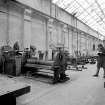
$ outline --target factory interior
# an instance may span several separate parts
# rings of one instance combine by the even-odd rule
[[[0,105],[105,105],[105,1],[103,0],[0,0]]]

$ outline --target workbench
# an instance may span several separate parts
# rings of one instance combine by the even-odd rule
[[[14,80],[13,80],[10,78],[0,77],[0,105],[7,105],[8,102],[8,105],[16,105],[16,97],[23,95],[29,92],[30,92],[30,86],[21,82]]]

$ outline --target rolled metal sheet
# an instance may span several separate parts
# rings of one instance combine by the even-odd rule
[[[35,64],[44,65],[53,66],[54,61],[49,61],[39,60],[33,59],[29,58],[31,59],[27,59],[27,63],[31,64]]]

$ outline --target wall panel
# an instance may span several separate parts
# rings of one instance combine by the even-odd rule
[[[75,32],[73,32],[73,52],[75,53],[77,50],[77,33]]]
[[[5,13],[1,13],[0,11],[0,46],[2,46],[6,44],[7,36],[7,23],[8,25],[7,20],[7,14]]]
[[[22,38],[21,40],[22,36],[22,29],[23,31],[22,26],[22,20],[19,18],[15,16],[11,15],[9,17],[9,41],[10,45],[14,46],[13,45],[17,40],[19,43],[21,48],[22,42]]]
[[[81,36],[81,52],[82,54],[86,54],[86,40],[85,36]]]
[[[31,27],[31,44],[35,46],[36,46],[37,50],[45,50],[46,48],[46,20],[43,18],[39,16],[35,16],[32,18]]]
[[[69,28],[69,51],[72,56],[72,32]]]
[[[12,47],[13,45],[17,40],[19,43],[20,49],[23,49],[23,44],[24,32],[23,34],[24,30],[24,13],[23,9],[18,6],[15,4],[10,3],[9,5],[8,12],[9,10],[8,23],[8,29],[9,39],[9,43]]]
[[[52,41],[54,44],[55,46],[57,43],[58,35],[57,32],[58,32],[57,27],[55,21],[53,25],[52,37]]]
[[[68,50],[69,46],[69,39],[68,32],[65,32],[64,35],[65,36],[64,38],[65,40],[64,45]]]
[[[35,9],[47,14],[50,15],[50,4],[51,0],[16,0],[19,2],[29,6]]]
[[[30,48],[31,38],[31,22],[26,20],[24,20],[24,48]]]

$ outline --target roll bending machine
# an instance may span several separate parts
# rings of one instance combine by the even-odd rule
[[[28,60],[27,58],[26,64],[25,62],[24,68],[22,72],[27,74],[27,73],[31,72],[32,73],[36,73],[36,74],[40,72],[43,74],[44,73],[50,74],[49,73],[53,74],[52,83],[56,77],[55,78],[56,73],[58,70],[61,72],[63,71],[60,71],[59,68],[61,67],[54,65],[54,61],[49,61],[37,60],[33,58],[29,58]],[[42,70],[43,68],[44,70],[45,71]]]

